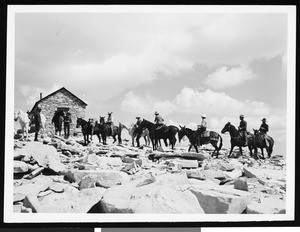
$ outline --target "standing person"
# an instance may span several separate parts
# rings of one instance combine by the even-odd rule
[[[137,120],[135,124],[135,129],[133,133],[133,136],[137,136],[136,135],[139,129],[139,127],[142,121],[140,117],[141,116],[137,116],[136,118]]]
[[[266,122],[266,118],[263,118],[262,121],[262,123],[259,129],[259,133],[260,132],[262,136],[265,141],[266,145],[269,146],[269,143],[267,139],[267,132],[269,131],[269,127],[267,123]]]
[[[37,108],[35,112],[34,113],[33,123],[35,124],[35,129],[36,129],[35,133],[35,137],[34,141],[38,141],[38,134],[41,127],[42,127],[41,118],[40,111],[41,113],[41,107],[39,106],[37,106]]]
[[[114,126],[113,122],[113,118],[112,113],[114,112],[108,112],[107,122],[106,123],[110,126],[111,130],[111,135],[113,135],[113,126]]]
[[[246,146],[248,145],[247,132],[247,123],[244,119],[244,115],[240,115],[240,120],[241,120],[239,125],[238,130],[241,134],[244,142],[245,147]]]
[[[68,139],[70,134],[70,123],[72,123],[71,116],[71,115],[68,111],[64,117],[64,134],[66,139]]]
[[[159,116],[159,114],[156,110],[155,114],[155,118],[154,121],[156,125],[155,129],[158,128],[158,127],[163,125],[163,122],[164,120],[160,114]]]

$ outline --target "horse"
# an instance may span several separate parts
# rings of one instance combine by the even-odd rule
[[[119,122],[119,126],[113,126],[113,130],[111,127],[111,125],[106,123],[105,121],[105,117],[102,117],[100,116],[99,124],[97,124],[97,129],[99,129],[99,131],[102,137],[103,143],[104,145],[108,144],[106,142],[106,137],[108,136],[112,136],[114,140],[113,142],[114,144],[117,140],[116,141],[116,136],[118,137],[118,141],[120,145],[122,142],[121,135],[122,129],[124,129],[127,127]]]
[[[42,131],[42,137],[43,139],[44,135],[46,127],[46,118],[44,114],[40,113],[40,116],[41,122],[39,131]],[[29,126],[33,124],[34,124],[35,118],[35,114],[32,112],[27,111],[28,119],[29,117],[30,121]]]
[[[220,149],[222,148],[223,142],[222,138],[217,132],[211,131],[207,131],[208,136],[202,137],[198,134],[198,132],[193,130],[189,128],[179,126],[181,128],[179,132],[178,133],[178,137],[180,142],[183,137],[183,136],[187,136],[189,140],[190,144],[188,151],[189,152],[194,145],[194,147],[197,153],[199,152],[197,147],[198,141],[199,139],[200,141],[200,146],[204,144],[208,144],[210,143],[215,149],[212,154],[212,156],[217,152],[216,156],[218,159]],[[218,147],[218,143],[219,141],[219,145]]]
[[[126,128],[128,131],[128,132],[132,139],[132,146],[134,146],[134,138],[136,138],[137,146],[138,147],[140,147],[139,138],[143,137],[145,141],[145,145],[148,146],[150,145],[150,141],[149,130],[146,128],[142,129],[144,130],[139,131],[135,124],[132,123],[129,128],[130,129]]]
[[[230,138],[231,145],[231,149],[228,156],[230,159],[230,156],[234,147],[237,146],[238,146],[241,154],[242,156],[242,147],[243,147],[247,146],[245,145],[242,137],[237,129],[229,122],[228,122],[221,131],[222,134],[229,132],[231,139]],[[250,133],[249,132],[247,136],[248,140],[248,145],[247,145],[250,152],[250,156],[253,157],[252,149],[254,148],[254,135]],[[257,158],[256,156],[255,154],[255,158]]]
[[[157,126],[153,123],[147,120],[143,119],[143,120],[140,125],[139,128],[143,129],[146,128],[148,129],[150,133],[149,133],[151,141],[153,146],[153,150],[156,150],[158,147],[158,141],[160,144],[160,139],[163,139],[166,146],[168,146],[167,139],[168,139],[170,144],[173,150],[177,140],[175,136],[179,130],[177,127],[172,125],[168,126],[156,127]]]
[[[28,137],[28,133],[30,121],[30,119],[27,113],[26,113],[19,109],[16,109],[14,112],[14,119],[15,121],[19,121],[20,125],[21,125],[22,133],[22,139],[21,137],[22,141],[24,139],[24,135],[26,132],[26,137]]]
[[[76,128],[79,128],[81,125],[81,129],[84,137],[84,144],[86,145],[90,142],[89,139],[89,135],[92,135],[92,127],[90,123],[85,120],[81,118],[77,118]],[[100,141],[100,136],[98,133],[97,135],[99,139],[99,143]]]
[[[52,123],[54,123],[55,131],[55,135],[56,135],[58,131],[60,137],[61,135],[62,126],[64,119],[64,112],[62,111],[56,111],[54,114],[54,115],[52,119]]]
[[[256,155],[257,153],[257,148],[260,148],[261,150],[262,158],[265,158],[264,155],[263,149],[265,148],[267,152],[268,156],[268,158],[270,158],[273,151],[274,142],[273,138],[267,135],[265,135],[266,137],[266,139],[265,141],[264,136],[259,130],[253,129],[254,133],[254,148]],[[268,145],[267,143],[266,145],[266,141],[267,140]]]

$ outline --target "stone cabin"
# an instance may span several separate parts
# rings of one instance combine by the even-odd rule
[[[55,111],[63,111],[71,113],[72,122],[70,126],[70,134],[73,133],[76,126],[77,117],[85,117],[85,112],[87,104],[69,91],[63,87],[56,91],[44,97],[40,93],[40,100],[35,103],[31,111],[31,112],[35,111],[38,105],[42,108],[41,113],[45,115],[46,119],[46,131],[50,131],[54,132],[54,126],[52,122],[51,122],[54,115]]]

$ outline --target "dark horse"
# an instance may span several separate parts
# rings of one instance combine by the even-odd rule
[[[213,131],[209,131],[209,136],[205,137],[203,137],[199,136],[198,132],[193,130],[189,128],[183,127],[180,126],[181,129],[180,130],[178,133],[179,141],[184,137],[182,136],[187,136],[189,140],[190,144],[188,151],[189,152],[194,145],[194,147],[195,149],[198,154],[197,142],[198,144],[198,139],[200,139],[200,145],[207,144],[209,144],[210,143],[215,149],[212,154],[212,156],[217,152],[216,156],[218,159],[219,152],[222,147],[223,143],[222,138],[219,134]],[[220,142],[218,147],[218,142]]]
[[[120,145],[122,142],[121,135],[122,129],[126,128],[123,124],[119,123],[119,126],[113,126],[113,131],[110,125],[105,122],[105,117],[101,117],[100,115],[100,120],[99,124],[96,124],[96,128],[99,129],[99,133],[100,132],[102,137],[103,143],[104,144],[106,145],[106,137],[108,136],[112,136],[114,140],[113,144],[114,143],[117,141],[116,139],[116,135],[118,138],[118,141]]]
[[[154,150],[158,148],[158,141],[159,143],[160,139],[163,139],[166,146],[168,146],[167,141],[168,138],[170,144],[173,150],[177,140],[175,136],[179,130],[177,127],[172,125],[168,126],[162,126],[160,129],[159,127],[157,128],[155,124],[147,120],[145,120],[144,118],[139,127],[141,130],[146,128],[148,129],[150,133],[149,134],[153,147],[153,151]]]
[[[264,156],[263,148],[265,148],[267,152],[268,156],[268,158],[270,158],[273,151],[274,142],[273,138],[267,135],[266,134],[266,140],[264,138],[264,135],[257,130],[253,129],[254,131],[254,148],[256,155],[257,153],[257,148],[260,148],[261,150],[262,158],[266,158]],[[268,145],[267,143],[266,145],[266,141],[267,140]]]
[[[230,143],[231,141],[231,149],[228,156],[230,159],[230,156],[234,147],[237,146],[239,147],[241,155],[242,155],[242,147],[245,147],[245,145],[242,137],[238,130],[229,122],[224,126],[224,127],[221,132],[223,134],[227,132],[229,132],[231,138]],[[254,135],[250,133],[249,132],[247,136],[248,140],[248,147],[250,152],[250,156],[253,157],[252,149],[254,148]],[[257,158],[256,155],[255,158]]]
[[[83,135],[84,137],[84,144],[86,145],[90,142],[89,140],[89,136],[91,136],[94,134],[92,133],[97,134],[99,141],[100,143],[100,136],[98,132],[99,131],[96,131],[90,123],[81,118],[77,118],[76,128],[79,128],[81,125]]]
[[[52,123],[54,123],[55,131],[55,135],[56,135],[58,131],[60,137],[61,135],[62,126],[64,119],[64,112],[62,111],[56,111],[54,114],[54,115],[52,119]]]

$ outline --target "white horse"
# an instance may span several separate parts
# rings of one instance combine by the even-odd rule
[[[21,125],[22,133],[22,140],[24,139],[24,135],[26,132],[26,137],[28,137],[28,133],[30,121],[28,114],[19,109],[16,109],[14,112],[14,119],[15,121],[19,121],[20,125]]]
[[[146,147],[147,146],[151,145],[150,144],[150,140],[149,131],[146,127],[142,132],[142,133],[140,137],[144,137]],[[128,132],[132,139],[132,146],[134,146],[134,138],[136,137],[136,133],[135,135],[134,132],[136,129],[136,125],[132,123],[129,127]]]

